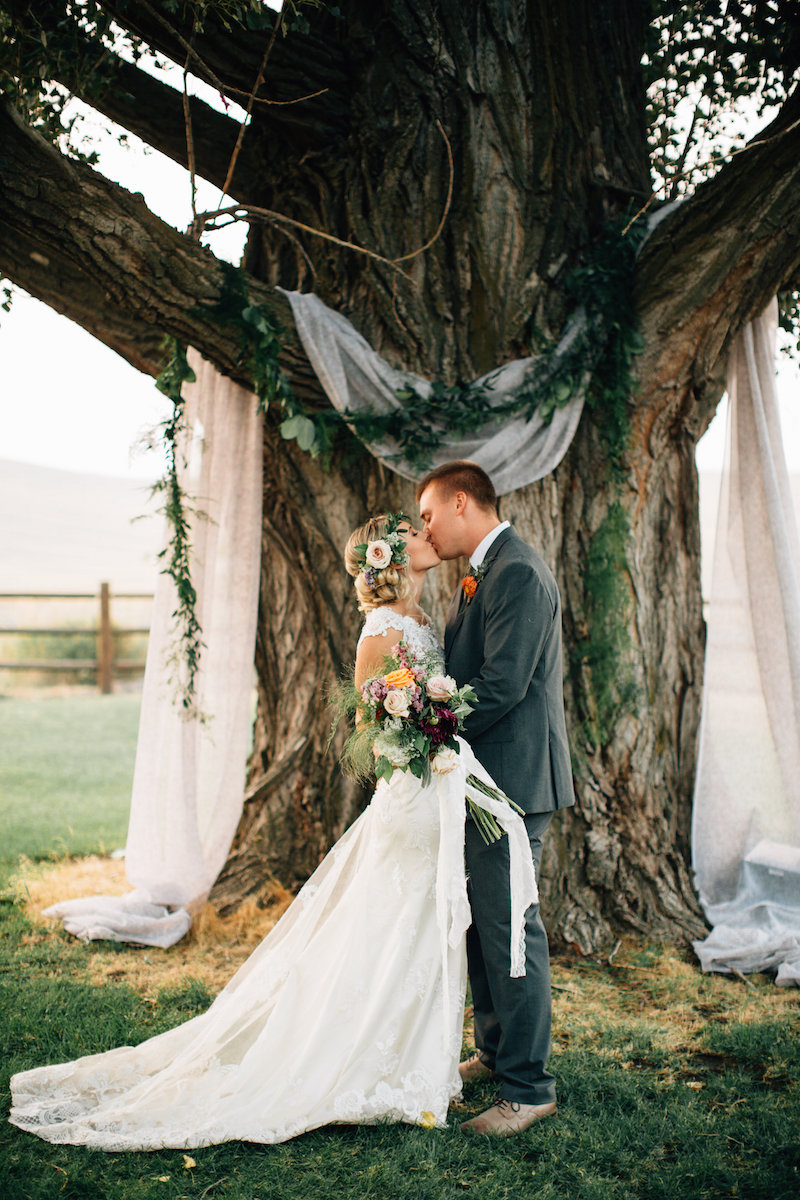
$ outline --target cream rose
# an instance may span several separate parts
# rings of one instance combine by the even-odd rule
[[[384,569],[391,563],[392,557],[392,547],[384,540],[380,539],[375,541],[368,543],[366,553],[366,562],[370,566],[377,569]]]
[[[429,677],[426,683],[426,691],[431,700],[439,702],[449,700],[457,688],[456,682],[452,677],[446,676],[438,675]]]
[[[386,711],[391,717],[407,717],[410,710],[410,702],[408,694],[405,690],[393,688],[388,691],[383,703]]]
[[[454,748],[440,747],[436,752],[431,762],[431,767],[434,772],[443,774],[451,772],[458,766],[459,756],[457,752]]]

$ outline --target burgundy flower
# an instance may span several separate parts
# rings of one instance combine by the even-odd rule
[[[437,747],[444,743],[457,733],[458,725],[458,719],[449,709],[444,707],[436,710],[436,719],[422,719],[420,726],[424,733],[431,738],[432,746]]]

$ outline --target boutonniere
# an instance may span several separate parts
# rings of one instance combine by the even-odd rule
[[[471,570],[461,581],[461,587],[465,594],[468,605],[476,592],[479,585],[483,579],[488,565],[485,561],[477,567]]]

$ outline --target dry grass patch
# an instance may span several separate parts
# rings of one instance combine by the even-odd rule
[[[797,1021],[800,1014],[800,993],[797,988],[777,988],[768,975],[740,976],[702,973],[691,949],[648,945],[641,938],[624,938],[612,962],[559,955],[552,962],[554,1005],[553,1049],[565,1051],[578,1045],[591,1045],[623,1067],[654,1066],[669,1058],[672,1069],[690,1066],[702,1052],[702,1044],[710,1026],[745,1025],[781,1020]]]
[[[236,912],[222,918],[209,902],[198,912],[187,936],[170,949],[104,942],[93,943],[88,975],[93,984],[110,980],[125,983],[144,994],[193,979],[202,981],[213,994],[219,991],[276,923],[293,899],[293,894],[275,880],[267,884],[258,896],[245,901]],[[94,895],[121,895],[131,890],[122,860],[94,856],[35,864],[23,859],[9,886],[38,930],[24,939],[27,944],[39,944],[64,937],[60,924],[42,915],[44,909],[58,901]]]
[[[41,912],[46,908],[60,901],[93,895],[121,895],[131,890],[126,877],[123,860],[93,855],[88,857],[63,859],[35,863],[23,857],[10,882],[11,891],[23,902],[28,917],[38,923],[47,923]]]
[[[552,968],[554,996],[554,1050],[566,1051],[578,1045],[591,1045],[627,1065],[650,1063],[664,1055],[688,1061],[698,1053],[698,1041],[711,1024],[762,1022],[800,1012],[800,992],[795,988],[776,988],[765,975],[744,979],[731,976],[702,974],[690,949],[649,945],[641,938],[629,937],[622,941],[611,961],[554,954]],[[279,883],[272,880],[258,897],[246,900],[236,912],[222,918],[210,903],[201,908],[187,937],[168,950],[103,942],[92,943],[88,970],[90,982],[120,981],[146,996],[192,979],[202,981],[213,995],[220,990],[287,909],[294,896]],[[60,900],[99,894],[120,895],[131,889],[121,860],[93,856],[40,863],[23,860],[11,886],[37,931],[24,939],[30,944],[65,938],[61,925],[42,916],[42,910]],[[466,1016],[467,1045],[471,1043],[470,1012]]]

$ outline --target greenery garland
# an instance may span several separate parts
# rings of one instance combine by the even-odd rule
[[[303,452],[329,460],[337,433],[347,428],[366,443],[392,438],[398,444],[398,454],[422,473],[430,464],[430,448],[444,431],[468,434],[495,420],[537,412],[546,422],[581,389],[599,430],[608,469],[620,495],[624,477],[624,458],[630,435],[629,413],[634,360],[644,347],[636,322],[631,283],[636,256],[647,229],[640,221],[624,232],[609,227],[588,262],[572,272],[567,285],[580,318],[573,318],[572,335],[547,352],[539,353],[524,384],[511,397],[492,407],[492,377],[482,384],[434,382],[427,397],[408,385],[396,393],[402,404],[390,414],[310,409],[297,399],[279,363],[283,331],[267,307],[250,303],[244,270],[225,263],[221,297],[210,313],[219,323],[239,329],[243,362],[263,411],[276,404],[282,414],[281,437],[296,441]],[[589,547],[585,579],[587,636],[575,649],[573,667],[590,667],[593,699],[587,698],[587,734],[594,742],[604,742],[621,710],[629,707],[635,691],[632,681],[623,677],[629,642],[630,595],[624,581],[630,525],[619,499],[611,507]],[[193,377],[184,348],[171,339],[171,356],[157,384],[173,401],[174,415],[163,431],[169,469],[157,489],[167,497],[163,510],[173,530],[163,555],[178,592],[178,645],[186,673],[180,704],[192,713],[195,681],[202,645],[191,578],[188,515],[177,476],[176,441],[182,418],[181,384]]]
[[[529,419],[536,413],[546,423],[579,392],[585,392],[587,406],[598,420],[605,453],[615,477],[620,474],[630,432],[629,406],[633,383],[632,364],[644,345],[637,326],[631,283],[636,257],[647,230],[643,221],[624,232],[610,226],[587,263],[571,273],[566,286],[575,303],[575,315],[570,323],[572,336],[536,356],[523,384],[508,399],[492,406],[493,375],[480,386],[474,382],[449,385],[435,380],[427,397],[409,385],[395,393],[402,404],[390,414],[328,410],[313,412],[297,403],[286,380],[281,402],[287,416],[281,427],[282,436],[294,439],[312,455],[329,453],[334,428],[346,426],[367,444],[391,438],[399,446],[396,454],[422,473],[431,466],[431,448],[445,432],[467,436],[490,422],[518,416]],[[277,357],[280,347],[276,336],[269,349]],[[534,341],[541,341],[534,330]]]

